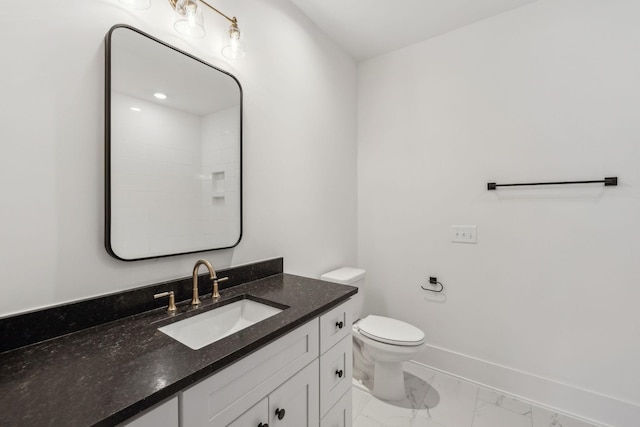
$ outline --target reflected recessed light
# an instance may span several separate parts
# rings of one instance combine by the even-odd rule
[[[141,110],[140,108],[136,107],[130,107],[130,110],[137,112],[140,112]]]
[[[159,99],[166,99],[167,97],[167,95],[163,93],[157,92],[158,93],[154,93],[154,96]]]

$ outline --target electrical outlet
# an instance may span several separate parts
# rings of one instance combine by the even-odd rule
[[[477,243],[477,227],[465,225],[466,226],[455,225],[451,225],[451,241],[455,243]]]

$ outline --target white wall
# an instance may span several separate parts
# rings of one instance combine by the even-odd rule
[[[205,256],[219,268],[284,255],[286,272],[315,276],[337,266],[356,263],[356,63],[329,41],[287,0],[219,0],[215,6],[237,17],[247,36],[247,59],[228,63],[219,53],[225,20],[205,10],[208,38],[186,42],[173,31],[173,12],[167,1],[155,0],[148,11],[129,11],[114,0],[81,1],[73,0],[49,1],[37,0],[21,4],[19,13],[5,8],[0,16],[0,94],[2,154],[0,158],[0,264],[1,280],[0,316],[189,275],[195,260]],[[235,75],[244,88],[244,238],[236,249],[129,263],[109,258],[103,246],[104,148],[104,36],[113,24],[128,23]]]
[[[639,288],[640,219],[640,55],[639,2],[630,0],[543,0],[433,39],[358,64],[358,265],[367,270],[368,309],[413,323],[425,331],[430,347],[418,361],[544,404],[616,426],[637,426],[640,419],[640,343]],[[486,183],[597,179],[618,175],[619,187],[579,186],[486,190]],[[450,243],[450,225],[477,225],[477,245]],[[446,285],[446,300],[438,299],[419,288],[433,275]]]

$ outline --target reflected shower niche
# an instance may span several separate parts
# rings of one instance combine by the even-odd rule
[[[242,89],[236,77],[129,26],[117,25],[110,30],[106,39],[106,119],[105,246],[110,255],[122,260],[129,261],[234,247],[239,243],[242,232]]]

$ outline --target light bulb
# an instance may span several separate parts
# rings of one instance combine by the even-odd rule
[[[178,0],[175,7],[176,15],[176,19],[174,27],[177,32],[182,35],[189,38],[202,38],[205,34],[203,23],[202,9],[197,0]]]
[[[221,52],[224,57],[231,59],[240,59],[245,57],[246,55],[243,36],[236,23],[234,23],[225,31],[224,36],[224,45]]]

